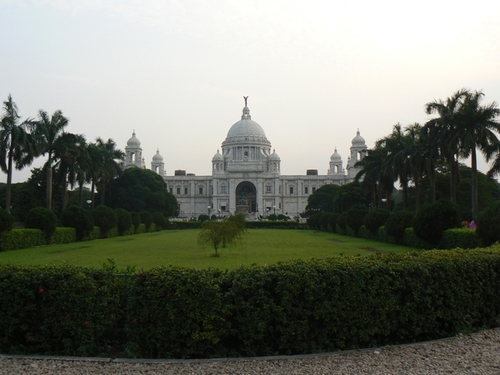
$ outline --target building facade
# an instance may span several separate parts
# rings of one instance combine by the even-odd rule
[[[231,126],[221,147],[212,159],[212,174],[207,176],[196,176],[177,169],[173,176],[166,176],[164,161],[158,149],[151,162],[151,170],[163,177],[169,190],[176,198],[179,204],[179,216],[183,218],[196,218],[202,214],[225,216],[236,213],[243,213],[250,219],[276,214],[282,214],[292,217],[298,217],[305,209],[309,195],[324,184],[333,184],[342,185],[353,181],[360,169],[355,167],[356,162],[362,159],[367,149],[365,141],[361,136],[359,130],[353,140],[350,149],[350,154],[344,170],[342,159],[336,149],[330,158],[329,169],[326,175],[318,175],[317,170],[308,170],[305,175],[281,175],[281,159],[272,147],[262,127],[252,120],[246,97],[241,119]],[[136,167],[145,168],[141,145],[134,131],[125,148],[126,158],[123,168]]]

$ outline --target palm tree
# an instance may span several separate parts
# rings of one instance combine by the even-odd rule
[[[31,136],[28,132],[28,128],[31,120],[28,119],[22,122],[18,113],[18,107],[13,101],[10,93],[6,102],[4,100],[4,114],[1,119],[0,130],[0,167],[3,172],[7,174],[6,199],[6,210],[10,212],[11,202],[12,173],[13,163],[15,163],[15,168],[19,170],[32,163],[35,153],[34,144]]]
[[[39,155],[48,155],[45,167],[47,173],[46,194],[46,204],[48,209],[52,209],[52,190],[53,168],[53,159],[55,148],[55,143],[57,139],[61,134],[63,130],[68,124],[69,120],[64,116],[60,110],[55,111],[50,118],[46,111],[40,110],[38,114],[38,121],[35,122],[33,132],[36,141],[38,145],[38,151]]]
[[[105,190],[107,185],[116,177],[120,175],[122,171],[120,162],[124,160],[125,156],[124,152],[116,148],[116,144],[112,139],[108,139],[105,143],[101,138],[97,138],[95,145],[91,151],[90,150],[93,167],[93,185],[97,184],[100,190],[101,202],[104,206],[105,200]],[[94,197],[92,200],[94,205]],[[92,187],[92,194],[94,193]]]
[[[450,200],[456,203],[456,190],[460,180],[459,171],[459,156],[460,151],[459,147],[460,141],[458,137],[459,128],[458,123],[462,106],[465,99],[470,93],[468,89],[460,89],[445,101],[439,100],[435,100],[426,104],[425,108],[427,114],[437,113],[440,116],[430,120],[424,125],[424,129],[432,129],[432,132],[438,141],[441,156],[447,161],[450,174]]]
[[[67,194],[68,178],[71,185],[74,185],[78,159],[81,155],[86,153],[85,138],[81,135],[63,132],[54,142],[54,151],[53,155],[55,163],[54,166],[57,172],[57,178],[58,184],[61,190],[62,201],[61,204],[61,210],[65,210],[67,203]]]
[[[471,170],[472,176],[471,180],[472,198],[472,218],[477,218],[479,211],[478,203],[477,158],[477,149],[479,149],[485,156],[488,161],[492,154],[492,150],[498,150],[500,147],[500,142],[496,134],[500,132],[500,123],[496,120],[500,113],[500,109],[495,101],[485,106],[480,104],[485,93],[479,91],[475,91],[466,96],[460,109],[459,119],[457,120],[458,126],[457,138],[460,140],[460,149],[464,157],[471,157]]]

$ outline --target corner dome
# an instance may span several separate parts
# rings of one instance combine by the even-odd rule
[[[159,154],[159,150],[157,148],[157,151],[155,155],[154,155],[152,160],[155,161],[163,161],[163,157]]]
[[[278,160],[279,162],[280,158],[279,155],[276,153],[274,149],[273,148],[273,153],[269,156],[269,160]]]
[[[141,146],[141,142],[139,140],[136,136],[135,129],[132,134],[132,136],[127,142],[127,146],[132,147],[139,147]]]
[[[331,155],[330,160],[333,161],[341,161],[341,157],[339,153],[338,154],[336,147],[335,150],[333,154]]]
[[[223,158],[221,154],[220,155],[219,150],[217,150],[217,152],[212,159],[212,161],[224,160],[223,159]]]
[[[364,138],[360,136],[360,132],[358,128],[356,135],[357,136],[353,138],[352,143],[353,146],[357,145],[358,146],[365,146],[365,142]]]

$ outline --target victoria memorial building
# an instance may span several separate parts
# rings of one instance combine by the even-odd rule
[[[177,199],[179,206],[179,218],[196,218],[202,214],[222,216],[237,213],[243,213],[250,219],[271,214],[282,214],[292,217],[298,217],[305,209],[309,195],[324,184],[333,184],[342,185],[353,181],[360,169],[355,167],[356,163],[361,160],[367,149],[365,141],[358,131],[352,142],[345,169],[341,158],[336,149],[330,158],[327,175],[318,175],[317,170],[307,170],[304,175],[281,175],[281,159],[272,147],[262,127],[256,122],[252,120],[247,102],[248,97],[244,97],[245,103],[240,120],[232,125],[221,147],[213,157],[211,163],[211,175],[197,176],[178,169],[172,176],[166,174],[163,158],[158,151],[153,157],[151,163],[151,170],[163,177],[169,190]],[[141,144],[134,131],[125,148],[124,168],[136,167],[147,168],[142,154]]]

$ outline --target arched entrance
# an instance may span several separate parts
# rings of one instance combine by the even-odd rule
[[[236,213],[243,213],[245,214],[251,212],[256,212],[257,208],[256,195],[256,188],[254,184],[248,181],[244,181],[239,184],[236,188]]]

